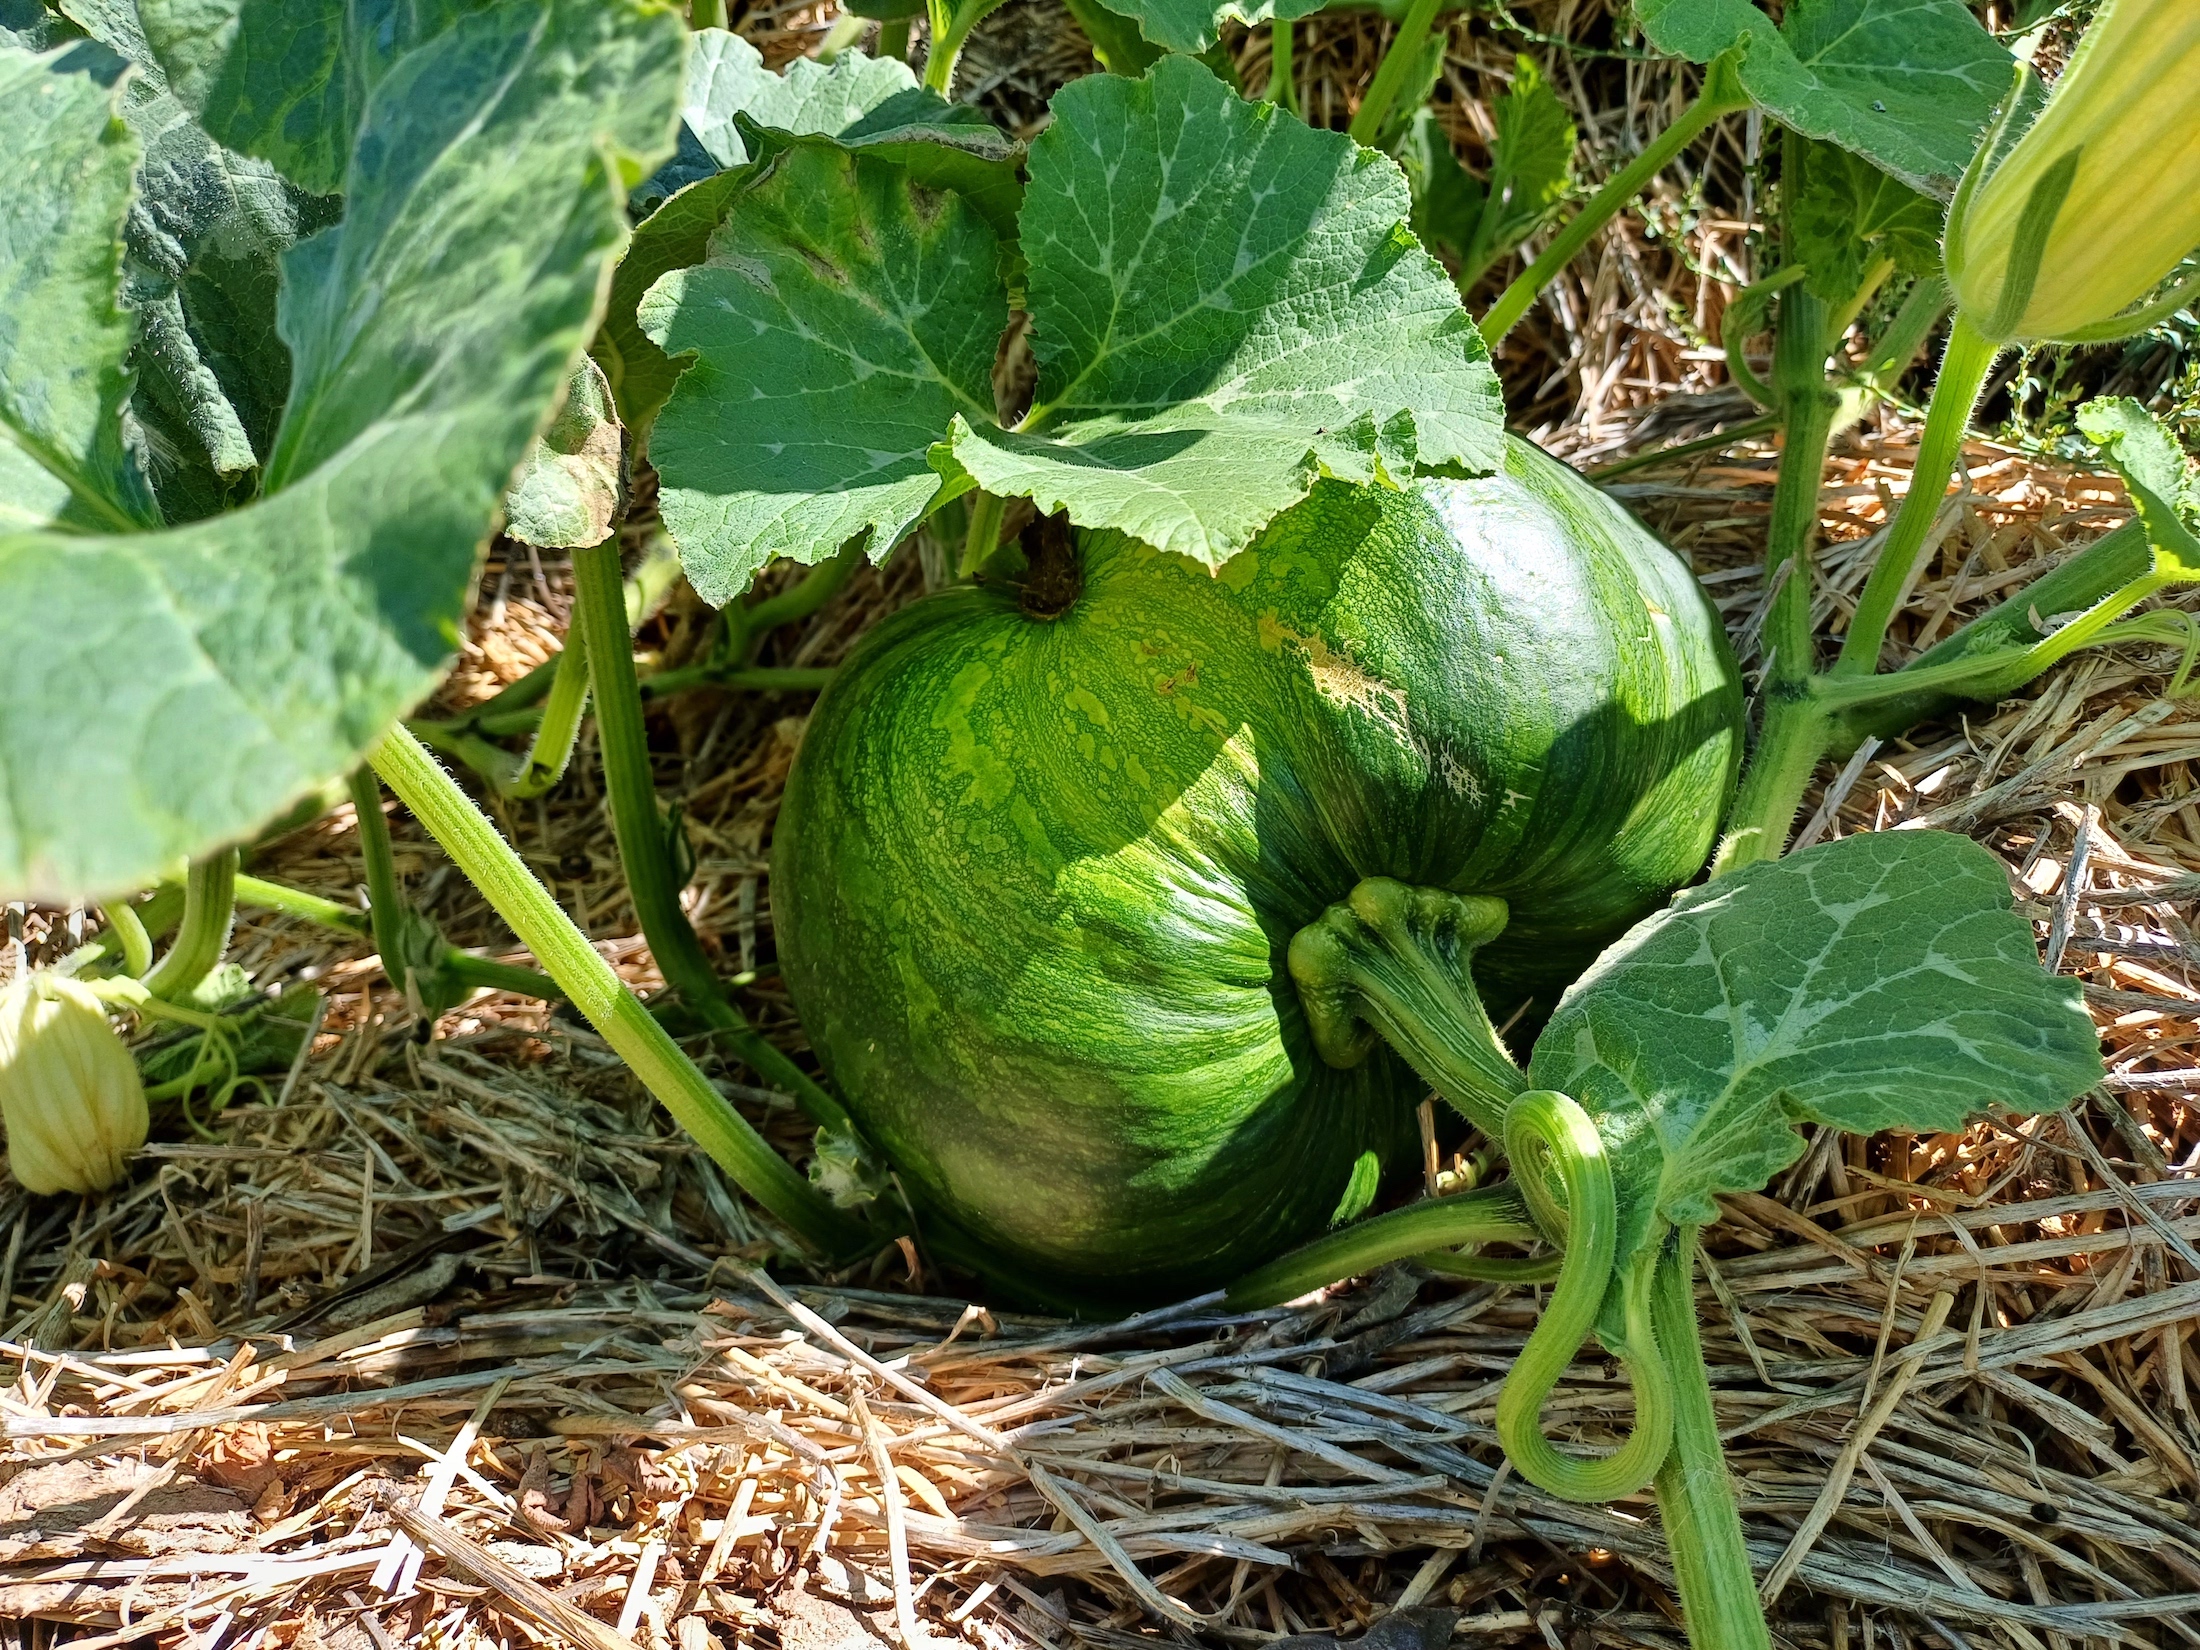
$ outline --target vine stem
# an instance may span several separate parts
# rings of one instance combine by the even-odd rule
[[[1250,1310],[1287,1301],[1321,1287],[1427,1251],[1494,1242],[1528,1243],[1540,1236],[1516,1188],[1503,1184],[1427,1200],[1361,1221],[1321,1237],[1249,1273],[1230,1286],[1224,1301],[1231,1310]]]
[[[1815,667],[1813,551],[1826,453],[1841,402],[1826,380],[1825,363],[1832,342],[1829,306],[1802,283],[1781,290],[1771,391],[1784,424],[1784,443],[1768,531],[1765,579],[1774,592],[1761,639],[1766,656],[1762,730],[1711,871],[1714,878],[1750,862],[1776,857],[1787,841],[1803,792],[1829,738],[1827,716],[1809,694]]]
[[[965,0],[958,6],[947,0],[928,0],[927,11],[931,37],[923,78],[925,87],[944,98],[951,98],[955,68],[964,45],[975,26],[1005,0]]]
[[[1523,272],[1508,285],[1478,324],[1486,344],[1493,352],[1547,284],[1554,279],[1604,224],[1641,192],[1648,182],[1718,117],[1748,107],[1749,99],[1729,58],[1723,56],[1709,65],[1704,86],[1689,107],[1631,162],[1605,184]]]
[[[1348,126],[1348,135],[1363,146],[1373,147],[1382,135],[1390,113],[1429,36],[1443,0],[1414,0],[1380,61],[1363,100]]]
[[[488,819],[410,731],[399,725],[383,736],[369,753],[374,770],[466,874],[592,1025],[688,1134],[757,1202],[818,1249],[836,1256],[857,1254],[870,1246],[872,1235],[821,1197],[730,1105],[598,954]]]
[[[1877,671],[1888,628],[1923,551],[1960,454],[1962,441],[1988,373],[2004,346],[1980,333],[1959,310],[1952,323],[1949,340],[1932,395],[1909,488],[1868,579],[1832,674],[1867,675]]]
[[[544,794],[559,782],[569,764],[588,697],[588,675],[585,636],[577,631],[569,635],[558,656],[550,690],[542,702],[540,715],[526,756],[516,777],[504,789],[513,799],[526,800]]]
[[[398,991],[417,1007],[418,997],[410,982],[411,970],[405,954],[404,908],[387,821],[383,813],[380,789],[371,770],[363,766],[350,773],[347,782],[354,809],[367,882],[371,932],[385,974]]]
[[[243,907],[273,912],[352,936],[372,936],[372,924],[366,914],[315,894],[241,874],[235,880],[235,901]],[[548,1001],[564,999],[562,988],[548,976],[522,966],[479,957],[447,943],[435,966],[469,988],[503,990]]]
[[[1296,113],[1298,109],[1298,100],[1294,78],[1295,24],[1293,20],[1279,18],[1273,22],[1271,29],[1271,64],[1270,79],[1264,100]]]
[[[150,969],[152,961],[151,941],[135,907],[126,900],[117,900],[100,906],[101,915],[121,952],[123,973],[141,979]]]
[[[807,1114],[822,1125],[853,1130],[844,1108],[787,1056],[760,1036],[727,999],[712,964],[685,913],[656,798],[621,581],[617,543],[615,539],[573,552],[577,617],[586,647],[606,789],[625,876],[651,954],[681,1001],[721,1039],[722,1045],[771,1083],[792,1095]]]
[[[1672,1382],[1673,1444],[1653,1483],[1674,1567],[1691,1650],[1772,1650],[1753,1576],[1738,1507],[1719,1436],[1695,1313],[1693,1278],[1698,1231],[1684,1227],[1658,1260],[1652,1294],[1652,1328]]]
[[[222,959],[234,917],[234,887],[239,855],[234,848],[224,848],[190,865],[185,878],[185,901],[180,925],[167,953],[143,979],[147,992],[172,1003],[188,997]]]
[[[1526,1201],[1545,1238],[1563,1248],[1563,1264],[1546,1305],[1499,1392],[1494,1425],[1507,1455],[1528,1481],[1569,1500],[1600,1503],[1632,1494],[1651,1478],[1672,1447],[1671,1384],[1650,1323],[1649,1271],[1632,1265],[1623,1281],[1626,1343],[1621,1352],[1635,1398],[1634,1424],[1624,1444],[1602,1457],[1562,1455],[1541,1429],[1540,1409],[1596,1325],[1612,1278],[1618,1219],[1616,1195],[1604,1147],[1594,1123],[1573,1099],[1557,1091],[1533,1090],[1518,1096],[1505,1117],[1505,1146]],[[1562,1207],[1551,1194],[1546,1177],[1555,1174],[1566,1196]]]

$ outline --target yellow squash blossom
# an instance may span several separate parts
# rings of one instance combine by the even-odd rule
[[[148,1127],[147,1103],[136,1063],[111,1026],[105,1006],[89,988],[74,980],[40,970],[0,991],[0,1117],[4,1117],[10,1170],[25,1190],[40,1194],[101,1191],[121,1179],[128,1156],[144,1143]]]
[[[2076,340],[2120,334],[2152,316],[2126,314],[2200,247],[2200,0],[2108,0],[2075,52],[2035,122],[2001,156],[1983,156],[1951,207],[1944,260],[1958,307],[1973,327],[1994,340]]]

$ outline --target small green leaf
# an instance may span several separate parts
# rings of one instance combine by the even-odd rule
[[[1929,830],[1861,834],[1742,870],[1687,892],[1619,940],[1568,990],[1532,1053],[1531,1084],[1568,1093],[1594,1118],[1608,1148],[1621,1210],[1615,1274],[1665,1227],[1713,1221],[1718,1194],[1758,1190],[1802,1151],[1793,1125],[1804,1120],[1862,1133],[1891,1128],[1955,1130],[1968,1115],[1999,1102],[2025,1114],[2056,1108],[2100,1079],[2103,1063],[2077,982],[2043,972],[2030,924],[2012,910],[2008,879],[1997,859],[1967,839]]]
[[[0,44],[0,145],[10,157],[9,183],[0,193],[0,488],[0,531],[51,524],[92,531],[155,525],[159,515],[142,470],[125,447],[121,411],[132,389],[126,361],[131,341],[131,318],[118,304],[122,224],[131,201],[140,144],[116,114],[127,65],[103,44],[85,41],[39,54]]]
[[[1805,266],[1809,289],[1835,306],[1845,304],[1859,292],[1871,264],[1890,259],[1899,273],[1919,278],[1938,273],[1942,206],[1837,145],[1794,136],[1784,146],[1782,223],[1788,258]]]
[[[1495,110],[1496,134],[1486,208],[1467,257],[1464,278],[1470,281],[1494,260],[1533,232],[1566,197],[1577,134],[1571,116],[1531,58],[1518,56],[1513,83]]]
[[[1998,104],[2013,84],[2014,60],[1960,0],[1790,0],[1779,28],[1749,0],[1636,0],[1636,14],[1646,36],[1657,49],[1703,64],[1739,46],[1741,82],[1751,96],[1779,121],[1804,134],[1841,145],[1919,190],[1946,199],[1952,192]]]
[[[661,478],[660,507],[691,581],[707,601],[730,601],[776,555],[813,563],[860,534],[880,556],[931,506],[943,486],[926,455],[953,416],[992,417],[991,369],[1008,316],[997,237],[979,213],[959,196],[922,190],[903,169],[834,147],[802,145],[780,154],[712,238],[708,262],[661,277],[641,304],[640,326],[668,355],[696,354],[655,423],[650,451]]]
[[[1226,21],[1249,25],[1307,17],[1324,9],[1328,0],[1115,0],[1110,9],[1133,20],[1146,40],[1172,53],[1195,55],[1216,46]],[[1129,72],[1141,72],[1148,65],[1139,65]]]
[[[980,207],[1000,235],[1012,238],[1021,192],[1018,171],[1022,150],[974,109],[949,103],[920,86],[906,65],[895,59],[871,60],[859,52],[843,53],[829,66],[798,58],[783,77],[764,68],[760,54],[745,40],[724,31],[703,30],[689,62],[682,153],[636,194],[665,199],[642,224],[616,274],[597,351],[628,429],[643,441],[680,370],[643,331],[636,317],[642,297],[660,276],[701,262],[729,203],[753,180],[748,165],[802,139],[823,139],[904,166],[919,184],[962,193]]]
[[[698,31],[690,64],[685,121],[721,166],[740,165],[752,157],[738,129],[740,117],[765,131],[801,134],[846,134],[861,129],[883,110],[885,128],[963,123],[994,131],[979,110],[950,104],[922,87],[908,65],[896,58],[871,58],[859,51],[842,52],[829,64],[797,57],[781,75],[766,69],[758,51],[744,38],[721,30]]]
[[[1326,473],[1360,482],[1450,463],[1485,471],[1499,462],[1503,413],[1497,380],[1451,280],[1406,230],[1412,202],[1396,164],[1337,133],[1315,131],[1273,105],[1245,103],[1195,62],[1172,56],[1141,79],[1089,76],[1056,95],[1052,122],[1032,147],[1022,232],[1038,379],[1034,408],[1012,432],[961,413],[935,462],[948,474],[1094,528],[1113,528],[1217,567]]]
[[[2171,432],[2140,403],[2128,397],[2100,397],[2086,403],[2077,414],[2078,428],[2099,447],[2124,479],[2153,555],[2155,577],[2184,582],[2200,579],[2200,491],[2192,466]]]
[[[1096,0],[1064,0],[1070,15],[1087,38],[1097,62],[1110,72],[1125,75],[1141,75],[1164,54],[1164,49],[1147,40],[1134,20]]]
[[[1431,251],[1440,248],[1462,258],[1472,244],[1484,207],[1483,186],[1460,166],[1448,137],[1433,109],[1423,106],[1414,112],[1399,140],[1395,154],[1408,183],[1412,204],[1411,226],[1417,236]]]
[[[684,39],[671,13],[621,0],[512,0],[474,15],[389,67],[363,103],[343,222],[293,246],[283,259],[282,325],[297,377],[254,504],[183,528],[137,533],[0,532],[0,802],[0,889],[65,897],[97,896],[148,883],[176,861],[244,836],[295,796],[354,765],[363,749],[433,684],[454,649],[484,539],[512,471],[583,350],[609,263],[624,235],[620,170],[669,150]],[[104,264],[78,271],[77,307],[112,304],[126,193],[106,189],[101,144],[131,142],[100,101],[17,152],[17,175],[43,176],[52,153],[71,161],[71,188],[106,205]],[[43,222],[67,246],[77,220],[67,213]],[[620,153],[634,132],[649,133],[640,155]],[[20,100],[0,92],[0,120],[12,119]]]
[[[505,532],[510,538],[544,548],[585,548],[599,544],[611,534],[623,500],[622,433],[603,374],[593,361],[584,358],[569,380],[562,407],[522,460],[505,498]]]

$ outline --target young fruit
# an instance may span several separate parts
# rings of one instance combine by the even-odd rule
[[[148,1126],[147,1104],[136,1063],[111,1026],[101,999],[78,981],[37,970],[0,992],[0,1116],[4,1116],[10,1170],[18,1183],[34,1194],[95,1192],[110,1187],[122,1177],[128,1157],[145,1142]]]
[[[979,1262],[1004,1277],[1118,1301],[1156,1298],[1222,1281],[1323,1228],[1368,1152],[1393,1161],[1411,1149],[1422,1085],[1387,1051],[1342,1069],[1317,1053],[1285,958],[1292,936],[1369,877],[1504,900],[1507,925],[1476,957],[1476,975],[1498,1019],[1527,1000],[1538,1015],[1598,949],[1701,867],[1728,798],[1740,745],[1742,693],[1719,621],[1685,566],[1573,471],[1518,441],[1502,474],[1390,489],[1325,482],[1216,575],[1116,534],[1034,533],[1032,567],[1020,584],[950,588],[895,614],[862,643],[818,704],[789,781],[774,848],[773,901],[783,973],[815,1047],[865,1133],[931,1213],[962,1227]]]

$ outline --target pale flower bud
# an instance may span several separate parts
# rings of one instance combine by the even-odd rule
[[[81,982],[38,970],[0,992],[0,1117],[4,1117],[10,1169],[18,1183],[33,1194],[103,1191],[121,1179],[128,1156],[144,1143],[148,1128],[147,1103],[136,1063],[111,1025],[102,1001]]]
[[[1944,263],[1959,309],[1973,327],[1994,340],[2078,341],[2128,331],[2143,319],[2124,315],[2200,247],[2200,5],[2193,0],[2109,0],[2093,22],[2030,128],[1979,176],[1967,179],[1950,212]],[[2027,207],[2046,220],[2025,234]]]

